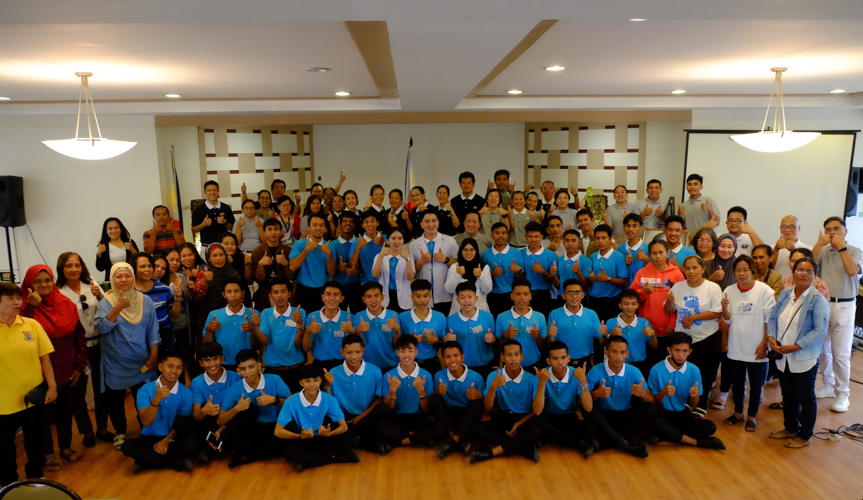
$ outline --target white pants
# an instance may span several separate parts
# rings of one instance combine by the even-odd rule
[[[852,301],[849,302],[831,302],[829,325],[827,334],[824,338],[825,353],[821,355],[820,361],[823,372],[822,380],[825,385],[834,387],[837,394],[842,393],[850,396],[850,360],[852,347],[856,302]]]

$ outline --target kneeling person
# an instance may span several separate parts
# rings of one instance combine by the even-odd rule
[[[483,400],[484,380],[480,374],[469,369],[464,363],[464,356],[461,344],[455,341],[444,342],[441,350],[446,368],[437,372],[434,378],[438,383],[435,389],[435,394],[430,398],[429,405],[433,418],[442,424],[451,439],[435,448],[441,460],[457,448],[466,456],[469,451],[469,442],[465,439],[472,427],[482,419],[484,408]]]

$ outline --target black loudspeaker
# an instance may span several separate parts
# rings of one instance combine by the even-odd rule
[[[0,227],[18,227],[26,224],[24,199],[23,178],[14,176],[0,176]]]
[[[860,188],[860,173],[861,169],[852,167],[850,172],[849,183],[845,203],[845,217],[857,216],[857,211],[858,195]]]

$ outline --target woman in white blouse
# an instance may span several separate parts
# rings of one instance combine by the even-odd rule
[[[383,307],[398,313],[411,309],[413,305],[411,297],[411,282],[414,278],[415,274],[414,266],[411,264],[409,250],[404,244],[405,238],[400,228],[392,228],[390,233],[374,263],[372,270],[372,274],[384,288]]]
[[[477,242],[472,238],[465,238],[462,242],[457,257],[457,263],[449,267],[445,283],[445,290],[450,293],[454,293],[458,285],[464,282],[468,282],[475,285],[478,299],[475,306],[480,310],[489,311],[486,295],[492,291],[492,281],[490,267],[482,264]],[[460,305],[457,300],[453,300],[449,315],[454,314],[460,310]]]

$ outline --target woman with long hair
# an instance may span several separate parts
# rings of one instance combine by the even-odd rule
[[[383,307],[400,313],[411,308],[412,304],[410,284],[415,275],[415,269],[411,262],[408,247],[404,245],[405,239],[402,230],[398,228],[393,228],[384,243],[372,269],[372,274],[384,288]]]
[[[305,207],[303,211],[303,216],[300,222],[300,234],[301,238],[307,238],[309,231],[309,221],[311,215],[321,213],[325,221],[327,216],[323,212],[323,204],[321,198],[312,194],[308,199]],[[324,239],[329,239],[326,235]]]
[[[111,267],[115,264],[122,262],[126,262],[133,254],[138,252],[138,247],[131,237],[130,233],[119,219],[115,217],[110,217],[104,221],[100,240],[97,246],[97,252],[96,267],[98,271],[105,271],[105,276],[104,281],[108,281]]]

